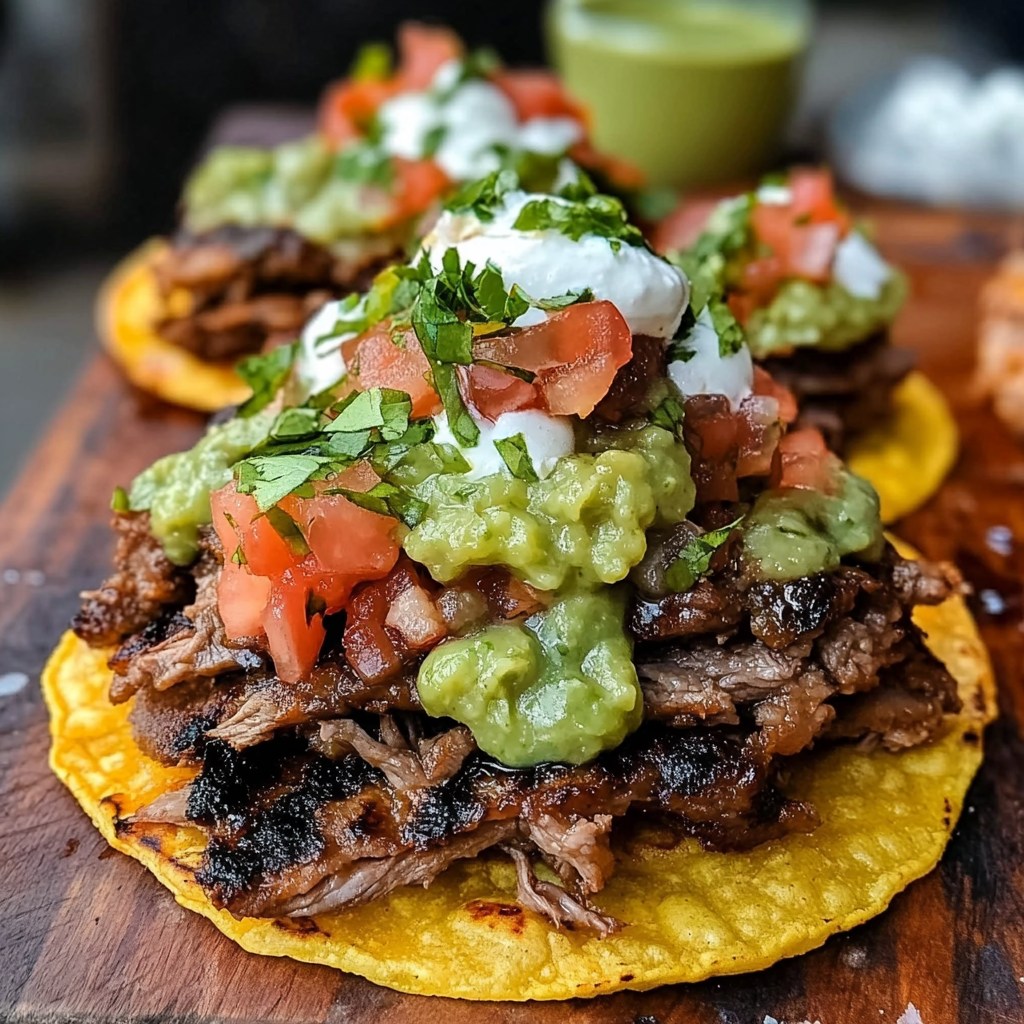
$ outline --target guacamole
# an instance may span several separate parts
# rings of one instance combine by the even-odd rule
[[[419,670],[417,689],[425,711],[432,716],[453,718],[469,727],[481,749],[509,766],[524,766],[550,761],[580,764],[617,745],[642,721],[642,696],[632,658],[632,646],[623,628],[624,600],[613,589],[593,592],[571,592],[559,598],[549,609],[528,619],[524,625],[494,624],[469,637],[445,641],[430,652]]]
[[[389,214],[392,206],[387,193],[393,176],[388,158],[367,144],[353,146],[336,155],[315,136],[267,149],[232,146],[216,147],[189,179],[184,194],[185,221],[190,230],[202,232],[227,224],[249,227],[290,227],[312,241],[326,245],[374,231]]]
[[[425,516],[404,540],[405,551],[441,582],[452,581],[473,565],[504,565],[529,584],[543,590],[557,590],[575,577],[585,584],[609,584],[621,581],[646,552],[646,528],[680,521],[693,506],[694,492],[687,452],[666,429],[650,426],[631,435],[631,450],[611,449],[596,455],[578,454],[561,459],[549,477],[532,483],[502,474],[471,481],[460,475],[430,476],[418,489],[428,506]]]
[[[274,419],[274,413],[266,411],[250,417],[236,417],[222,424],[210,427],[205,435],[192,449],[162,457],[134,479],[128,495],[129,508],[134,511],[150,511],[152,534],[160,540],[169,559],[177,564],[188,565],[198,552],[198,529],[211,521],[210,494],[231,481],[231,467],[267,437]]]
[[[761,578],[775,580],[791,580],[837,569],[843,556],[857,554],[871,560],[879,556],[884,542],[877,494],[868,482],[843,469],[838,491],[831,495],[805,489],[766,492],[759,496],[741,526],[743,537],[743,557],[754,574]]]
[[[906,297],[907,288],[906,279],[896,271],[883,286],[878,299],[855,296],[837,283],[821,285],[801,280],[791,280],[785,283],[769,305],[752,313],[745,327],[748,343],[755,358],[765,358],[774,354],[785,354],[795,347],[809,347],[831,351],[843,350],[867,339],[888,326],[896,316]]]

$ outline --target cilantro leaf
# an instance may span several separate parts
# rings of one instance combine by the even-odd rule
[[[478,443],[480,434],[479,427],[466,407],[458,385],[457,372],[452,364],[433,362],[432,367],[435,388],[442,401],[452,433],[461,445],[472,447]]]
[[[519,187],[518,177],[514,171],[507,169],[501,169],[483,178],[466,184],[447,202],[446,209],[456,213],[472,213],[481,221],[492,221],[496,210],[503,205],[505,195]]]
[[[727,305],[723,301],[716,300],[709,302],[708,307],[713,324],[719,340],[719,354],[722,359],[735,354],[744,347],[745,339],[743,329],[735,318]]]
[[[743,517],[741,517],[721,528],[691,539],[682,549],[665,574],[665,583],[673,592],[684,592],[690,590],[699,578],[708,572],[713,554],[728,538]]]
[[[632,246],[645,246],[646,243],[640,230],[630,223],[622,203],[614,197],[603,195],[592,195],[584,200],[564,202],[551,198],[531,200],[522,207],[512,227],[521,230],[556,230],[576,242],[586,235],[594,235],[610,240],[615,250],[615,243],[625,243]]]
[[[405,490],[387,481],[381,481],[368,491],[355,491],[344,488],[329,488],[325,493],[342,495],[354,504],[379,514],[397,518],[410,527],[415,527],[421,521],[428,508],[427,503]]]
[[[666,359],[667,363],[680,362],[686,363],[697,355],[696,349],[686,344],[685,340],[677,339],[671,342],[667,347],[666,352]]]
[[[496,439],[493,443],[512,475],[527,482],[536,482],[539,478],[528,451],[526,440],[521,432],[506,438]]]
[[[242,493],[252,495],[261,511],[265,511],[308,481],[320,469],[331,461],[321,456],[298,454],[282,455],[262,455],[252,456],[237,463],[234,468],[234,474],[238,489]]]
[[[337,413],[336,417],[323,428],[326,433],[361,433],[374,429],[378,430],[385,441],[395,440],[408,429],[411,410],[411,400],[405,392],[384,388],[371,388],[348,397],[333,408]]]
[[[428,359],[442,363],[458,363],[466,365],[472,362],[472,328],[468,322],[461,320],[438,293],[443,284],[442,279],[434,279],[423,286],[416,299],[411,316],[412,326],[424,352]]]
[[[276,440],[294,440],[315,435],[319,432],[320,415],[318,409],[303,407],[296,407],[283,410],[275,419],[270,429],[269,437]]]
[[[291,551],[298,557],[303,557],[311,551],[296,521],[281,508],[274,506],[264,512],[265,517],[275,531],[286,543]]]
[[[656,407],[651,414],[651,422],[655,425],[670,431],[678,436],[681,430],[685,412],[683,403],[674,391],[668,394]]]
[[[267,406],[274,398],[285,382],[290,372],[298,351],[298,341],[272,349],[267,353],[248,357],[240,361],[236,367],[236,373],[248,384],[252,391],[252,396],[238,409],[238,415],[244,417],[252,416]]]
[[[442,124],[437,124],[426,132],[423,138],[423,143],[422,156],[425,158],[431,158],[435,155],[443,142],[448,130],[446,125]]]

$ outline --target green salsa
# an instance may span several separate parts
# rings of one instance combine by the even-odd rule
[[[775,150],[797,88],[798,57],[807,44],[807,26],[800,3],[775,3],[768,11],[756,4],[715,0],[554,0],[549,9],[549,40],[553,56],[570,92],[584,102],[592,113],[594,145],[640,166],[653,185],[683,186],[746,176],[759,171]]]
[[[879,498],[870,483],[842,469],[841,486],[835,495],[800,489],[766,492],[759,496],[742,524],[744,560],[757,577],[774,580],[790,580],[837,569],[843,556],[857,554],[870,560],[879,557],[884,540],[879,514]]]
[[[184,566],[193,560],[198,550],[198,530],[211,521],[210,494],[231,481],[231,467],[267,437],[274,417],[268,410],[248,418],[236,417],[222,424],[210,427],[204,436],[192,449],[163,457],[135,478],[129,492],[129,508],[135,511],[149,510],[151,518],[151,532],[161,541],[169,560]]]
[[[428,478],[418,489],[429,505],[423,520],[408,534],[403,545],[410,557],[426,566],[434,578],[444,583],[455,579],[471,566],[503,564],[528,583],[542,590],[557,590],[575,577],[587,584],[610,584],[622,580],[646,552],[646,528],[679,522],[693,506],[694,492],[687,452],[668,430],[652,426],[634,433],[632,450],[612,449],[596,455],[580,454],[562,458],[548,478],[532,483],[501,474],[470,481],[459,475],[438,475]]]
[[[624,600],[612,589],[588,593],[569,593],[521,626],[508,624],[490,626],[471,636],[447,641],[430,652],[420,668],[416,686],[425,711],[436,717],[450,717],[468,726],[481,749],[510,766],[523,766],[552,761],[580,764],[617,745],[641,723],[643,699],[632,658],[632,646],[623,628]]]

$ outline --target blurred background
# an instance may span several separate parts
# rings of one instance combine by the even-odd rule
[[[0,451],[0,494],[7,489],[19,463],[56,407],[78,369],[96,351],[91,321],[94,292],[113,261],[147,237],[173,228],[176,198],[188,168],[211,138],[252,141],[255,133],[310,123],[313,105],[326,83],[342,74],[363,41],[392,38],[396,22],[411,17],[448,22],[471,44],[493,44],[509,64],[539,64],[546,58],[542,0],[491,3],[335,0],[206,0],[200,5],[171,0],[0,0]],[[821,0],[806,6],[811,42],[799,69],[799,90],[779,142],[783,157],[815,159],[839,153],[863,126],[864,114],[914,57],[947,57],[957,63],[924,68],[953,95],[968,88],[955,74],[979,75],[1024,61],[1024,5],[1021,0],[891,1]],[[962,140],[963,104],[950,114],[947,105],[912,105],[899,116],[929,127],[932,146]],[[1015,112],[1017,78],[996,81],[1007,114],[993,114],[1003,127]],[[1000,146],[1020,144],[1010,157],[1024,155],[1024,127]],[[851,166],[866,182],[886,168]]]

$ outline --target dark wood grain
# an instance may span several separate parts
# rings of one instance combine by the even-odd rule
[[[999,217],[965,217],[888,207],[874,210],[883,247],[911,271],[915,294],[897,329],[897,340],[918,350],[923,367],[945,388],[963,429],[963,453],[953,476],[933,502],[902,524],[901,532],[929,554],[957,559],[977,589],[975,605],[999,675],[1002,716],[989,733],[986,763],[968,797],[966,812],[939,869],[898,897],[887,914],[811,954],[753,975],[566,1004],[484,1005],[402,996],[333,971],[245,954],[203,920],[178,908],[137,863],[111,853],[46,766],[47,729],[37,681],[44,658],[74,609],[76,592],[102,576],[109,556],[106,504],[110,491],[157,455],[189,444],[202,428],[197,417],[140,403],[102,358],[89,368],[3,508],[0,542],[0,673],[25,672],[31,682],[17,694],[0,698],[0,1020],[204,1023],[209,1021],[346,1022],[369,1024],[415,1021],[569,1022],[603,1024],[647,1021],[761,1024],[766,1014],[789,1022],[820,1019],[823,1024],[892,1023],[911,1001],[927,1023],[1024,1021],[1024,565],[1024,452],[969,395],[977,289],[1022,225]]]

